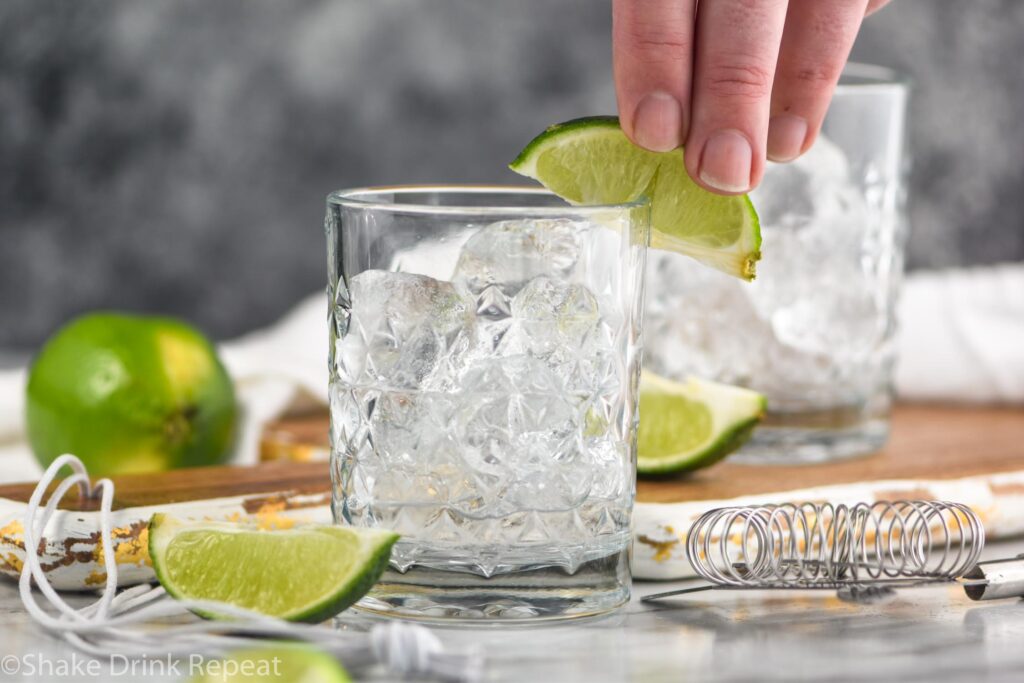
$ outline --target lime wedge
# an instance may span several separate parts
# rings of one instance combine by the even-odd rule
[[[621,130],[617,117],[602,116],[577,119],[552,126],[531,141],[509,166],[515,172],[537,180],[553,192],[573,204],[612,204],[628,202],[645,196],[651,201],[652,247],[685,254],[726,273],[749,281],[755,277],[761,239],[758,217],[747,195],[723,196],[706,191],[691,180],[684,167],[682,149],[661,153],[650,152],[632,144]]]
[[[674,382],[645,371],[642,375],[640,389],[640,421],[638,437],[638,472],[642,474],[665,474],[691,471],[713,464],[735,450],[745,442],[763,415],[767,403],[763,395],[747,389],[691,378],[684,383]]]
[[[199,674],[189,680],[193,683],[351,683],[351,679],[339,663],[331,656],[310,646],[302,644],[281,643],[272,646],[235,651],[222,660],[209,660],[202,666]]]
[[[177,598],[215,600],[292,621],[318,622],[335,615],[362,597],[379,578],[387,564],[392,546],[399,537],[394,532],[323,525],[294,527],[286,530],[264,531],[229,523],[192,523],[157,513],[150,520],[149,551],[157,578],[168,593]]]

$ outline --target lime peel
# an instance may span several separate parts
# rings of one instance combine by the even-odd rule
[[[751,390],[693,378],[680,384],[644,370],[641,381],[640,400],[640,422],[638,438],[638,473],[652,475],[686,472],[708,466],[722,459],[742,445],[762,418],[766,408],[765,396]]]
[[[651,247],[686,254],[712,267],[745,280],[752,280],[756,274],[756,264],[760,257],[761,236],[758,216],[747,195],[723,196],[705,190],[691,180],[686,172],[682,148],[664,153],[651,152],[634,145],[621,130],[617,116],[600,116],[576,119],[551,126],[529,143],[509,166],[515,172],[539,181],[550,190],[572,204],[621,204],[647,197],[650,201],[652,228]]]
[[[361,598],[379,578],[385,569],[398,535],[391,531],[327,525],[307,525],[272,531],[260,530],[247,525],[222,522],[192,522],[157,513],[151,519],[149,529],[149,550],[156,576],[168,594],[180,599],[210,600],[226,603],[290,621],[318,622],[338,614]],[[217,618],[217,614],[201,613],[206,617]]]

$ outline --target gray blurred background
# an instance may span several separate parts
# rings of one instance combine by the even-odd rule
[[[70,315],[98,307],[180,314],[222,339],[272,322],[304,295],[325,285],[322,202],[329,189],[363,184],[450,181],[518,182],[504,166],[531,136],[552,122],[586,114],[615,112],[610,65],[610,3],[591,0],[326,0],[134,0],[0,0],[0,349],[29,351]],[[931,268],[1024,259],[1024,68],[1024,3],[1017,0],[897,1],[867,22],[854,49],[854,59],[896,67],[916,83],[909,128],[912,153],[910,267]]]

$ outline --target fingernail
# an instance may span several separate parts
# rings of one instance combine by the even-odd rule
[[[701,160],[699,175],[702,181],[708,185],[724,192],[743,193],[749,191],[752,159],[752,149],[746,138],[734,129],[715,132],[705,144]]]
[[[655,91],[643,97],[635,110],[633,124],[634,139],[639,145],[651,151],[662,152],[672,150],[681,145],[681,106],[675,98],[663,91]]]
[[[806,137],[808,128],[807,122],[802,118],[788,114],[781,114],[770,118],[767,142],[767,156],[770,160],[778,162],[785,162],[793,160],[801,154]]]

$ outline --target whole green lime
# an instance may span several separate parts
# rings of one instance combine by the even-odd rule
[[[233,386],[211,343],[196,328],[171,318],[95,312],[71,321],[46,342],[30,367],[27,389],[27,432],[32,449],[44,468],[63,452],[77,455],[94,475],[155,472],[181,467],[217,464],[228,458],[237,412]]]

